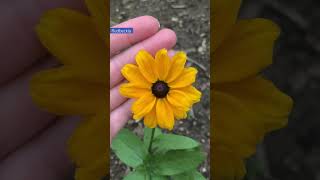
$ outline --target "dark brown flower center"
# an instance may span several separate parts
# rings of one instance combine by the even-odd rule
[[[167,83],[163,81],[158,80],[157,82],[153,83],[152,88],[152,93],[158,98],[162,98],[166,97],[166,96],[168,93],[170,88],[169,87]]]

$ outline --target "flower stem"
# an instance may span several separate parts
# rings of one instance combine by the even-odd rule
[[[149,153],[152,154],[152,148],[153,140],[155,132],[155,128],[153,128],[152,131],[150,140],[148,150]]]
[[[155,128],[153,128],[151,134],[150,142],[149,143],[148,151],[151,155],[152,153],[152,148],[153,140],[155,132]],[[149,180],[152,180],[152,176],[153,175],[149,174]]]

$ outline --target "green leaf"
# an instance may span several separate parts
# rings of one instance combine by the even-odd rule
[[[186,172],[191,170],[197,168],[198,165],[204,160],[205,156],[199,149],[200,148],[194,148],[196,149],[180,150],[173,150],[169,151],[164,154],[155,154],[151,160],[150,164],[151,168],[155,174],[160,175],[166,176],[170,176]]]
[[[142,164],[148,153],[147,152],[143,145],[143,142],[134,134],[127,129],[122,129],[113,140],[111,146],[112,149],[120,160],[127,165],[132,167],[136,167]]]
[[[144,129],[144,144],[147,149],[148,147],[150,142],[152,131],[154,129],[146,127]],[[154,138],[155,138],[162,134],[161,130],[159,128],[155,128]]]
[[[199,172],[195,170],[194,172],[193,170],[193,176],[194,180],[206,180],[206,178]]]
[[[164,176],[152,176],[152,180],[168,180],[168,177]]]
[[[189,172],[179,174],[177,175],[172,176],[172,179],[175,180],[206,180],[206,178],[202,176],[203,175],[196,170],[194,170]]]
[[[191,138],[183,136],[171,134],[162,134],[158,136],[154,139],[153,146],[155,148],[158,153],[163,153],[169,150],[176,150],[191,149],[199,146],[200,144],[196,141]]]
[[[125,180],[141,180],[139,179],[143,180],[146,179],[147,175],[148,176],[145,171],[139,170],[135,170],[137,171],[130,172],[127,176],[122,179]]]
[[[136,170],[132,172],[131,172],[122,180],[152,180],[150,179],[155,180],[167,180],[169,179],[165,176],[152,175],[150,176],[145,170],[141,169],[140,170]],[[152,177],[151,179],[149,178]]]

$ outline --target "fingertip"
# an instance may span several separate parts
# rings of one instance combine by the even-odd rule
[[[111,34],[110,37],[110,51],[111,57],[123,50],[131,46],[152,36],[158,32],[160,27],[159,22],[155,17],[149,16],[140,16],[135,18],[134,18],[117,25],[113,27],[116,28],[131,28],[133,29],[133,33],[129,34]]]
[[[140,25],[135,27],[140,29],[136,29],[137,31],[134,30],[134,33],[138,36],[142,36],[148,34],[146,35],[150,36],[158,32],[160,28],[160,25],[159,20],[152,16],[141,16],[134,19],[134,21]],[[139,33],[135,33],[138,31],[140,31]]]
[[[176,50],[172,50],[172,49],[168,51],[168,55],[171,59],[177,52]]]
[[[161,28],[160,27],[160,23],[158,19],[154,17],[149,15],[144,15],[146,16],[140,16],[141,19],[145,22],[149,22],[155,25],[156,25],[157,29]]]
[[[165,41],[163,42],[167,43],[167,47],[170,48],[171,48],[175,45],[177,41],[177,37],[175,32],[173,30],[165,28],[165,29],[160,30],[159,33],[162,33],[160,34],[162,41]]]

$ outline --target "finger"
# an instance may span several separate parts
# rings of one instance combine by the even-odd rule
[[[69,159],[66,151],[67,147],[67,142],[69,138],[79,122],[79,118],[69,118],[63,118],[56,121],[57,123],[52,126],[45,131],[38,137],[35,138],[24,146],[15,152],[11,154],[6,159],[1,162],[0,167],[0,179],[3,180],[21,180],[19,179],[28,180],[44,180],[71,179],[73,170],[71,162]]]
[[[133,102],[133,100],[132,99],[127,101],[110,113],[110,143],[115,135],[118,133],[121,128],[125,125],[132,115],[131,110],[131,106]]]
[[[111,89],[113,87],[120,82],[123,78],[121,74],[121,68],[126,64],[135,62],[135,56],[139,50],[144,49],[152,54],[155,54],[157,50],[164,48],[169,49],[170,49],[175,45],[176,41],[176,34],[171,30],[167,29],[163,29],[151,37],[135,45],[123,52],[115,56],[111,59],[110,66],[110,75],[111,73],[112,77],[110,80],[110,85]]]
[[[48,113],[40,110],[32,101],[29,90],[29,82],[33,74],[41,69],[51,67],[56,65],[51,58],[51,60],[45,60],[48,62],[35,65],[35,67],[22,75],[22,76],[11,82],[7,84],[0,89],[0,132],[0,159],[4,156],[9,152],[13,151],[16,147],[22,144],[36,134],[54,120],[55,116]]]
[[[41,45],[34,30],[36,24],[39,22],[40,18],[44,12],[50,9],[60,7],[67,7],[79,9],[85,9],[83,3],[77,0],[68,0],[70,1],[60,0],[51,1],[49,0],[40,1],[32,0],[33,1],[24,0],[18,2],[9,0],[1,1],[0,12],[0,20],[1,24],[0,33],[0,43],[1,41],[0,50],[0,84],[13,78],[38,59],[46,55],[46,50]]]
[[[121,27],[126,28],[133,28],[133,33],[131,34],[110,34],[110,57],[111,57],[123,50],[133,45],[138,42],[148,38],[156,33],[160,27],[159,21],[153,17],[151,16],[141,16],[122,23],[118,25],[114,26],[114,28],[116,27],[117,28]]]
[[[110,112],[112,111],[119,106],[124,102],[128,99],[127,98],[122,96],[119,91],[119,90],[121,83],[120,84],[110,90]]]
[[[168,52],[168,56],[171,58],[178,52],[175,50],[169,50]]]

